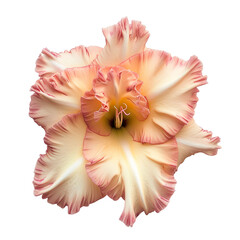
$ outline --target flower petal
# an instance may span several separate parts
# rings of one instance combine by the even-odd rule
[[[77,115],[67,116],[58,123],[48,130],[44,140],[48,147],[47,151],[45,155],[41,155],[36,165],[34,182],[35,192],[34,190],[35,195],[42,195],[43,198],[48,198],[48,203],[57,204],[62,208],[68,205],[68,212],[72,214],[78,212],[81,206],[87,206],[91,203],[96,201],[103,196],[99,188],[91,181],[86,172],[85,165],[85,161],[82,154],[83,139],[85,134],[86,128],[85,124],[81,115]]]
[[[146,96],[149,102],[150,115],[149,115],[147,120],[131,126],[129,126],[130,132],[133,137],[136,141],[152,143],[154,144],[164,142],[173,136],[175,136],[180,129],[191,120],[194,114],[194,109],[198,99],[196,95],[198,91],[197,87],[206,84],[206,76],[202,76],[202,64],[195,56],[191,58],[186,62],[175,57],[172,58],[170,55],[164,52],[153,50],[146,50],[145,52],[135,55],[120,65],[138,74],[140,79],[143,83],[141,93]]]
[[[48,77],[52,76],[55,72],[60,72],[67,68],[80,67],[86,66],[90,64],[102,50],[102,48],[94,46],[89,47],[79,46],[74,48],[69,51],[67,51],[59,53],[52,52],[45,48],[39,56],[36,62],[36,72],[40,74],[38,75],[41,77]]]
[[[109,135],[111,131],[111,127],[109,123],[104,117],[105,112],[109,111],[108,110],[103,108],[101,102],[95,97],[95,93],[92,89],[91,91],[85,93],[84,97],[81,98],[81,105],[83,117],[87,126],[93,131],[99,134],[104,136]],[[108,108],[107,104],[106,106],[105,104],[105,108]]]
[[[127,111],[130,116],[128,121],[133,118],[141,121],[145,120],[148,116],[149,112],[147,99],[141,95],[140,90],[142,82],[138,80],[136,74],[128,70],[122,69],[124,68],[115,67],[113,68],[104,68],[98,71],[98,76],[93,82],[93,89],[90,91],[85,93],[81,100],[82,106],[82,111],[84,119],[89,129],[94,132],[101,135],[109,135],[111,131],[111,121],[114,117],[115,113],[115,107],[119,108],[122,104],[127,106]]]
[[[41,126],[46,129],[50,127],[54,124],[61,120],[63,116],[79,112],[81,108],[80,104],[80,100],[83,95],[85,91],[89,91],[92,87],[92,80],[96,77],[97,73],[97,67],[92,65],[85,67],[81,68],[77,68],[67,69],[61,73],[57,73],[53,76],[49,78],[41,78],[32,86],[31,90],[35,92],[32,97],[30,105],[30,116]]]
[[[177,146],[175,138],[173,138],[164,144],[158,145],[143,144],[133,141],[131,136],[125,129],[120,130],[113,130],[109,136],[100,136],[87,129],[84,145],[83,154],[87,161],[86,167],[88,174],[95,184],[99,186],[101,190],[115,200],[121,197],[125,198],[125,205],[124,210],[120,218],[127,226],[132,226],[137,216],[143,211],[147,214],[153,211],[159,212],[167,205],[170,198],[174,191],[175,183],[176,183],[173,175],[176,169],[177,159]]]
[[[103,29],[103,33],[105,37],[106,41],[106,45],[98,56],[97,61],[101,66],[114,66],[120,63],[128,58],[133,55],[141,52],[145,49],[145,45],[150,35],[149,34],[144,25],[137,21],[133,21],[130,25],[127,18],[123,18],[118,24]]]
[[[196,124],[194,120],[191,120],[187,125],[182,128],[182,129],[176,136],[179,152],[178,162],[178,166],[188,157],[196,153],[201,152],[202,152],[208,155],[216,155],[218,150],[218,149],[222,148],[217,144],[221,141],[219,137],[212,137],[212,133],[208,131],[204,130]]]

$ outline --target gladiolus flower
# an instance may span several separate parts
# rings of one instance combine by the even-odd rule
[[[206,76],[202,76],[202,64],[195,55],[186,62],[165,52],[146,48],[145,46],[150,34],[140,22],[133,21],[130,25],[126,17],[116,25],[103,29],[106,42],[105,48],[80,46],[68,51],[57,53],[44,49],[37,60],[36,69],[40,78],[31,88],[33,92],[30,105],[30,115],[38,125],[42,126],[46,132],[44,140],[47,146],[47,152],[39,158],[36,165],[34,181],[35,195],[41,195],[53,204],[57,204],[61,207],[69,206],[67,211],[71,214],[78,212],[82,206],[87,206],[92,203],[107,195],[115,201],[121,197],[125,200],[124,209],[120,218],[127,226],[132,226],[137,216],[143,211],[147,214],[154,211],[158,212],[166,207],[174,191],[176,182],[173,175],[185,158],[198,152],[203,152],[209,155],[215,155],[218,149],[219,137],[212,137],[212,133],[201,129],[193,119],[194,109],[198,100],[197,95],[198,87],[207,83]]]

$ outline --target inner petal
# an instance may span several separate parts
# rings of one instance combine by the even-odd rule
[[[85,93],[85,95],[82,99],[82,110],[85,121],[91,131],[101,135],[110,135],[112,127],[118,129],[125,126],[127,123],[136,119],[142,121],[148,117],[149,113],[148,102],[146,97],[141,94],[140,90],[142,82],[138,80],[138,77],[135,73],[123,68],[115,67],[113,68],[107,68],[101,69],[98,73],[98,77],[93,82],[93,89],[89,92]]]

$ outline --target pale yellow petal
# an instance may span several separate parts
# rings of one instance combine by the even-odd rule
[[[80,112],[81,108],[80,100],[84,93],[92,88],[92,80],[96,77],[97,73],[97,67],[92,65],[82,68],[77,68],[67,69],[60,73],[58,73],[49,78],[41,78],[33,85],[31,89],[34,93],[31,100],[30,107],[30,116],[41,126],[45,129],[49,128],[62,119],[65,115]]]
[[[194,114],[194,109],[198,100],[196,94],[199,90],[196,88],[206,83],[206,76],[202,76],[202,64],[196,57],[192,57],[186,62],[175,57],[172,58],[168,53],[149,49],[140,54],[137,54],[121,64],[125,68],[129,69],[139,75],[139,80],[143,81],[141,92],[148,100],[150,112],[147,121],[142,122],[129,126],[132,135],[136,141],[152,143],[154,144],[164,142],[173,136],[175,136],[180,129],[191,120]]]
[[[56,73],[56,72],[60,72],[67,68],[79,67],[83,67],[91,64],[91,63],[98,55],[101,52],[102,48],[93,46],[89,47],[79,46],[74,48],[69,51],[66,51],[59,53],[52,52],[45,48],[42,51],[36,62],[36,72],[38,72],[40,77],[49,77]]]
[[[178,166],[188,157],[196,153],[201,152],[202,152],[208,155],[216,155],[219,148],[221,147],[217,144],[221,141],[219,137],[212,137],[212,133],[208,131],[204,130],[196,124],[194,120],[191,120],[187,125],[183,127],[181,131],[176,135],[176,139],[178,144],[178,149],[179,154],[178,161]]]
[[[72,214],[78,212],[81,206],[87,206],[91,203],[99,199],[103,196],[99,188],[93,183],[86,173],[85,162],[82,152],[83,139],[85,135],[86,127],[81,115],[75,115],[71,116],[67,116],[47,131],[45,138],[45,143],[49,146],[45,155],[41,155],[36,165],[34,182],[35,192],[34,190],[35,195],[41,195],[45,198],[48,198],[48,203],[57,204],[61,207],[68,206],[68,212]]]
[[[86,169],[93,182],[99,186],[101,190],[115,200],[122,196],[125,200],[125,206],[122,214],[120,218],[127,226],[132,226],[137,216],[143,211],[147,214],[153,211],[159,212],[167,205],[170,198],[174,191],[175,180],[173,175],[175,171],[177,162],[177,147],[175,137],[163,144],[159,145],[142,144],[134,141],[127,131],[123,130],[113,130],[109,136],[100,136],[88,130],[84,142],[84,155],[87,161]]]
[[[113,66],[117,65],[135,54],[142,52],[145,48],[145,45],[149,37],[149,34],[144,25],[137,21],[132,21],[130,25],[127,18],[123,18],[118,24],[103,29],[103,33],[105,37],[106,41],[106,45],[101,52],[97,58],[97,62],[102,66]]]

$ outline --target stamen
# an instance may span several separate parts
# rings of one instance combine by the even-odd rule
[[[123,120],[123,116],[122,111],[118,112],[118,109],[114,106],[116,110],[115,119],[115,126],[116,128],[120,128],[122,125]]]
[[[127,106],[124,102],[123,104],[125,105],[125,109],[124,109],[121,107],[120,106],[121,111],[123,111],[125,115],[128,115],[126,116],[130,115],[130,113],[126,113],[125,110],[127,110]],[[121,108],[122,108],[123,109],[121,109]]]
[[[116,128],[120,128],[122,126],[123,120],[123,112],[126,116],[130,115],[130,113],[126,113],[125,110],[127,110],[127,106],[124,102],[123,105],[124,103],[125,107],[124,109],[121,105],[120,108],[120,112],[118,112],[118,110],[116,106],[113,107],[116,109],[115,118],[115,126]]]

